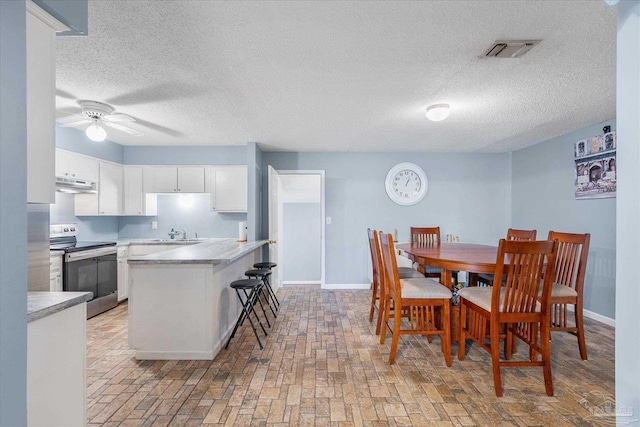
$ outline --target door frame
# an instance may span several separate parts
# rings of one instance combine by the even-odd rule
[[[321,183],[320,190],[321,202],[321,277],[320,284],[321,288],[325,288],[326,283],[325,264],[325,258],[326,260],[325,251],[326,246],[325,243],[325,194],[325,170],[280,170],[276,169],[279,175],[320,175]],[[279,227],[277,240],[283,243],[283,227]],[[282,217],[283,213],[281,209],[278,212],[278,216]]]

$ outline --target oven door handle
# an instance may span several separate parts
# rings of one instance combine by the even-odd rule
[[[87,250],[69,253],[65,255],[65,261],[68,262],[78,261],[93,258],[109,255],[117,254],[117,250],[115,246],[114,247]]]

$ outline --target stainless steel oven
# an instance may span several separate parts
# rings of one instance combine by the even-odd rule
[[[77,240],[77,231],[74,224],[63,224],[61,225],[52,225],[50,229],[50,249],[64,251],[62,271],[63,271],[63,291],[73,291],[92,292],[94,298],[87,303],[87,317],[89,318],[117,306],[117,250],[115,242],[85,242]]]

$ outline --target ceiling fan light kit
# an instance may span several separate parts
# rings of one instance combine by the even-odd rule
[[[114,114],[115,109],[111,106],[107,104],[95,101],[83,100],[79,100],[78,103],[82,110],[81,114],[77,115],[77,119],[67,123],[62,124],[63,127],[79,127],[90,124],[85,131],[87,137],[93,141],[100,142],[105,140],[107,135],[104,125],[135,136],[142,136],[143,133],[123,125],[119,122],[136,122],[133,117],[123,114]]]
[[[427,107],[426,112],[426,117],[430,120],[436,122],[444,120],[450,115],[450,108],[449,104],[442,103],[440,104],[434,104]]]
[[[99,123],[96,119],[86,130],[85,132],[88,138],[93,141],[97,142],[101,142],[105,140],[107,135],[105,130]]]

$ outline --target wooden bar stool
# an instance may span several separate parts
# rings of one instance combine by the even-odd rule
[[[260,320],[254,308],[254,306],[258,297],[257,292],[262,283],[262,281],[258,279],[242,279],[231,282],[230,286],[235,290],[242,305],[242,312],[224,349],[228,348],[230,341],[235,335],[238,329],[243,323],[245,319],[249,320],[251,326],[261,350],[263,346],[259,338],[256,327],[250,316],[252,312],[258,324],[267,337],[267,333]]]
[[[254,278],[260,280],[262,284],[258,290],[258,300],[264,312],[264,307],[262,307],[262,303],[259,297],[262,296],[266,302],[275,318],[277,317],[277,313],[274,309],[275,303],[272,293],[270,290],[271,288],[268,283],[268,277],[272,274],[270,270],[256,269],[245,271],[245,275],[250,278]],[[277,309],[277,305],[275,308]],[[266,312],[265,317],[266,319]]]

